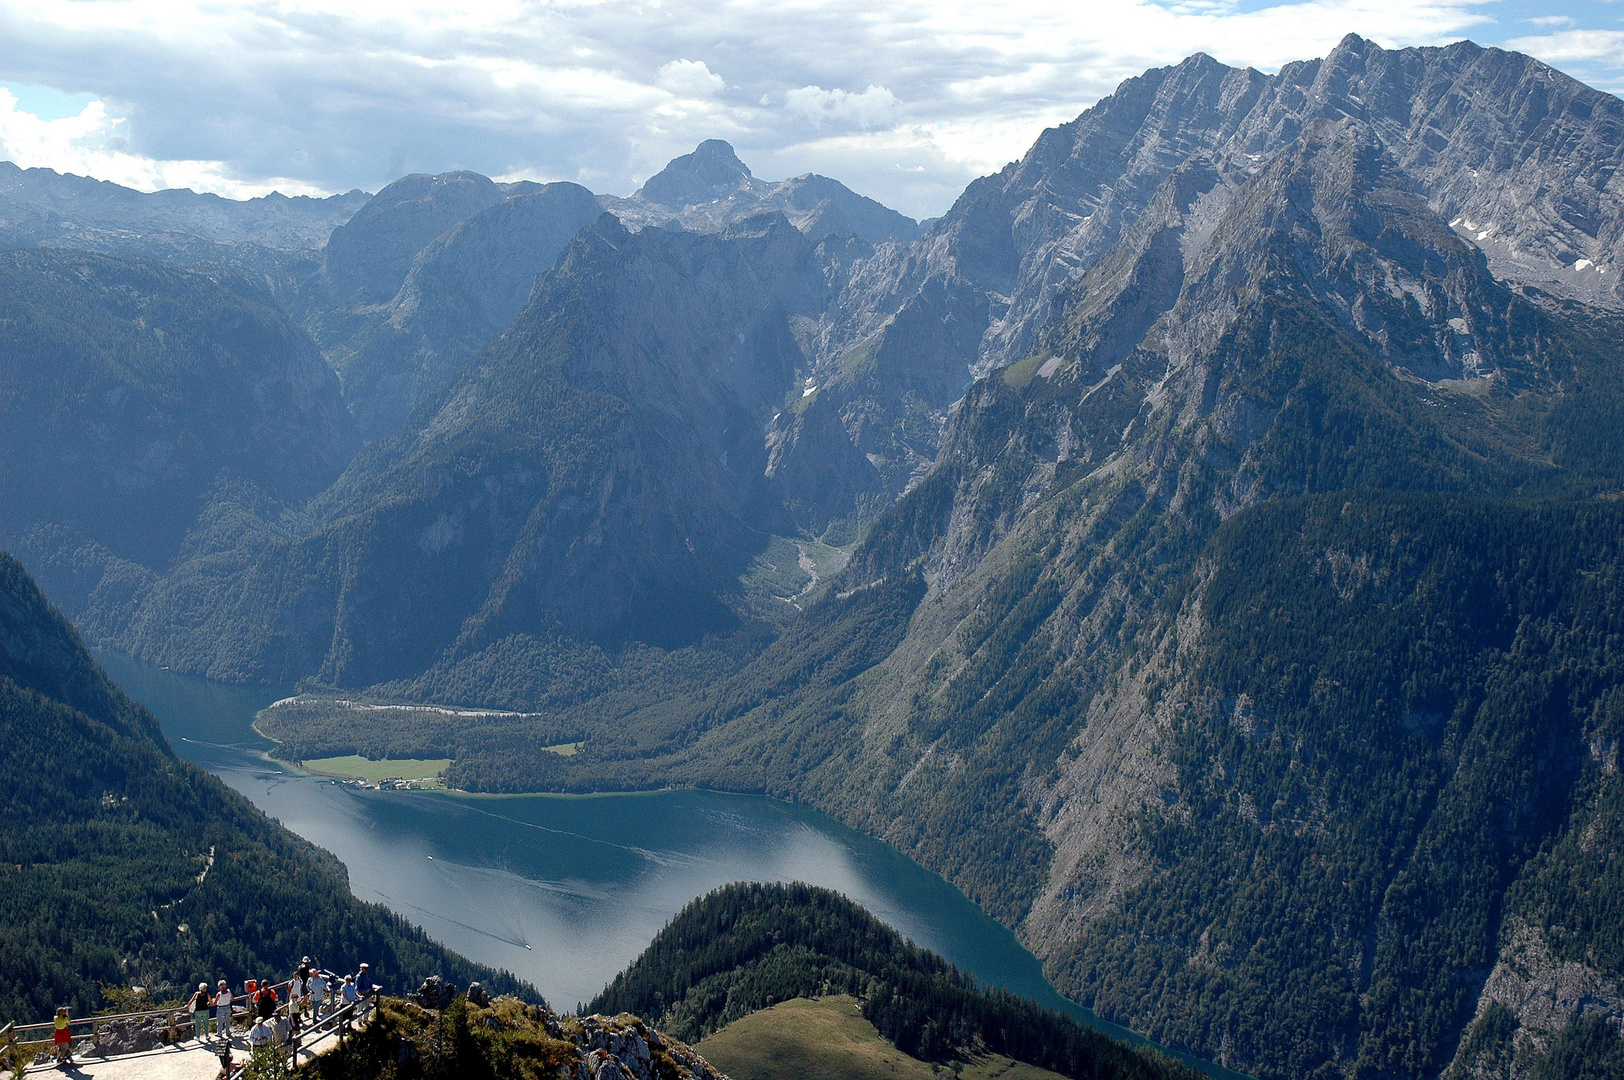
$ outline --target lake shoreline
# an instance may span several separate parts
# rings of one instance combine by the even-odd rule
[[[152,710],[180,755],[214,773],[306,840],[333,853],[350,871],[352,893],[364,900],[382,903],[466,956],[519,973],[554,1001],[586,1000],[638,955],[668,919],[689,901],[733,881],[805,881],[846,895],[923,948],[937,952],[984,983],[1038,1002],[1114,1037],[1156,1048],[1213,1076],[1233,1080],[1241,1075],[1166,1047],[1102,1018],[1059,992],[1015,934],[941,876],[888,845],[808,805],[760,793],[684,785],[586,792],[471,792],[454,789],[388,791],[358,788],[271,755],[278,744],[257,727],[258,713],[280,695],[274,687],[240,687],[160,669],[103,649],[96,652],[118,681]]]

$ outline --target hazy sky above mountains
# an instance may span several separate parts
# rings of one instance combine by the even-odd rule
[[[1347,3],[1208,0],[1079,3],[1075,0],[654,2],[469,3],[462,0],[272,0],[234,4],[168,0],[0,0],[0,158],[147,188],[185,186],[233,195],[374,190],[405,172],[471,168],[497,177],[576,180],[597,191],[626,195],[669,159],[711,136],[730,140],[757,175],[770,179],[818,171],[916,217],[939,215],[969,180],[1020,156],[1042,128],[1071,119],[1126,78],[1201,50],[1227,62],[1274,70],[1286,61],[1321,56],[1350,30],[1388,46],[1446,43],[1463,37],[1527,51],[1605,90],[1624,89],[1624,4],[1509,0],[1355,0]]]

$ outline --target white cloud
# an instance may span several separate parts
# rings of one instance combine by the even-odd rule
[[[662,65],[659,70],[657,80],[660,86],[681,97],[702,98],[712,97],[722,92],[726,85],[722,77],[712,72],[704,61],[677,59]]]
[[[894,94],[883,86],[870,85],[861,92],[851,92],[841,89],[828,90],[813,85],[792,89],[785,94],[785,110],[790,114],[810,121],[820,128],[826,124],[853,127],[868,130],[887,124],[897,113],[898,102]]]
[[[67,127],[38,129],[8,106],[3,135],[6,155],[145,186],[182,182],[228,193],[379,186],[403,172],[468,167],[494,175],[574,179],[596,190],[622,193],[706,137],[728,138],[761,176],[819,170],[916,216],[939,214],[968,180],[1020,156],[1045,126],[1068,120],[1130,76],[1202,50],[1226,62],[1272,70],[1287,61],[1323,55],[1348,31],[1388,45],[1441,44],[1472,33],[1493,44],[1510,32],[1494,20],[1550,32],[1519,40],[1549,63],[1574,63],[1603,85],[1624,72],[1617,26],[1531,24],[1487,0],[1119,0],[1082,5],[1068,0],[664,0],[276,0],[0,0],[0,79],[94,99]]]
[[[1588,30],[1569,30],[1546,35],[1514,39],[1507,43],[1510,47],[1529,52],[1553,64],[1602,61],[1607,63],[1624,65],[1624,31]]]
[[[285,176],[247,181],[234,177],[225,162],[181,159],[158,160],[127,152],[122,134],[123,118],[110,116],[103,101],[91,100],[75,115],[44,120],[20,108],[17,96],[0,86],[0,156],[23,168],[45,168],[103,179],[143,191],[185,187],[249,199],[277,190],[288,195],[325,193],[321,187]]]

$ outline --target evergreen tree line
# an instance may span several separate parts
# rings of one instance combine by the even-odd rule
[[[1054,1011],[999,989],[987,988],[934,953],[918,947],[838,893],[804,884],[736,883],[698,899],[677,915],[637,960],[584,1009],[607,1014],[627,1012],[654,1019],[655,1026],[683,1040],[696,1041],[744,1015],[796,997],[847,993],[862,999],[863,1015],[901,1051],[931,1062],[949,1062],[969,1049],[983,1049],[1081,1080],[1194,1078],[1194,1071],[1155,1052],[1131,1046]]]

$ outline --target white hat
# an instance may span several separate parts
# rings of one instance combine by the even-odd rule
[[[199,982],[199,990],[207,990],[209,985],[205,982]]]
[[[363,962],[358,966],[363,969],[364,969],[369,967],[369,963]]]

